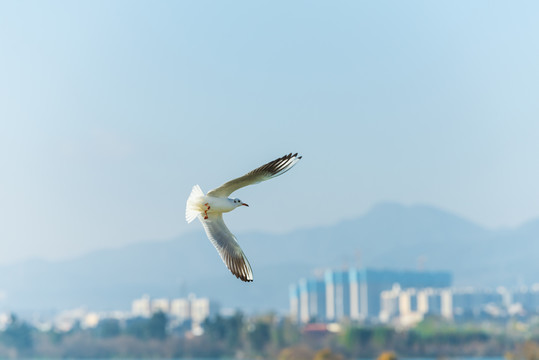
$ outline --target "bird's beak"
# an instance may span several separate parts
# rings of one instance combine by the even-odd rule
[[[249,207],[249,205],[245,203],[242,203],[243,206],[245,206]]]

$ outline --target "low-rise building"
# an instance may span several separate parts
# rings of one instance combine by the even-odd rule
[[[182,323],[186,321],[190,321],[194,324],[201,324],[209,317],[216,315],[219,310],[219,305],[208,298],[197,298],[194,294],[190,294],[187,298],[178,298],[174,299],[162,298],[151,299],[148,295],[144,295],[143,297],[132,302],[132,316],[148,317],[157,312],[162,312],[172,317],[173,323]]]
[[[132,304],[131,311],[134,316],[148,317],[151,316],[151,304],[149,295],[144,294],[142,298],[133,300]]]

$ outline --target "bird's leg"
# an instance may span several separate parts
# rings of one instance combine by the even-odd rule
[[[208,214],[207,216],[208,209],[209,211],[211,207],[210,207],[208,203],[203,204],[206,206],[206,210],[204,211],[205,217],[204,215],[204,219],[208,219]]]

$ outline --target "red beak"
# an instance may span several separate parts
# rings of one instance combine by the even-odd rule
[[[245,203],[242,203],[243,206],[245,206],[249,207],[249,205]]]

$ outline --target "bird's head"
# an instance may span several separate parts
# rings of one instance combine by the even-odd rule
[[[248,207],[249,205],[245,203],[243,203],[240,199],[236,198],[232,200],[236,207],[243,206],[241,205],[246,206]]]

